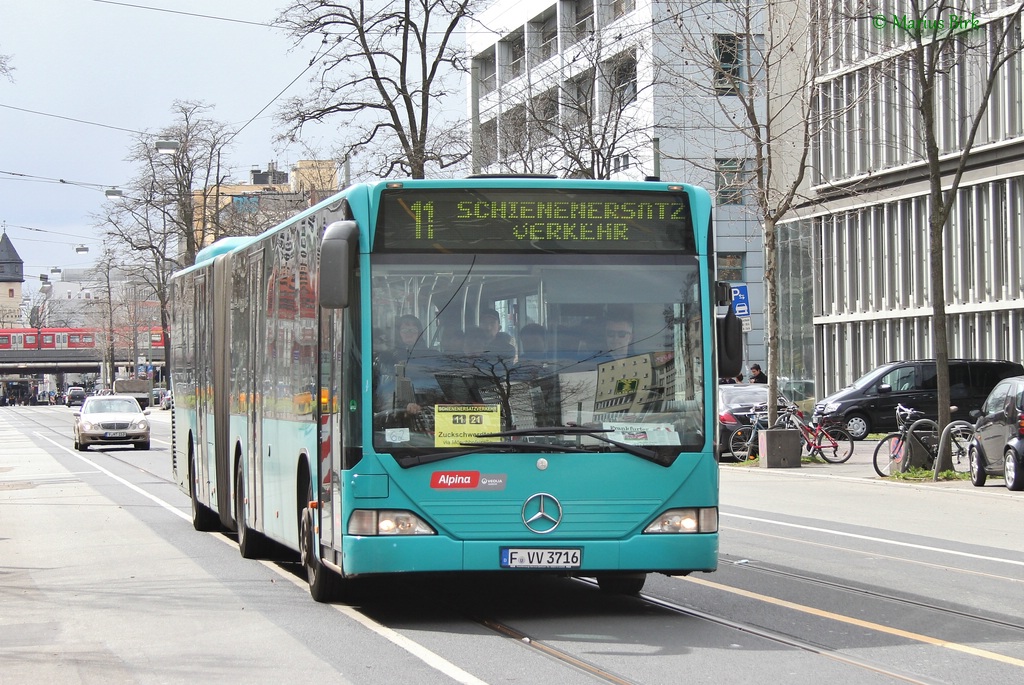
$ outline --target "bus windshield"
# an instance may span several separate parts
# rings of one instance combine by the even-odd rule
[[[655,462],[669,464],[679,453],[704,448],[704,389],[705,363],[697,256],[680,254],[559,254],[525,253],[436,254],[391,252],[372,254],[372,347],[374,448],[408,464],[417,458],[474,451],[515,451],[528,443],[541,451],[622,452],[656,456]]]

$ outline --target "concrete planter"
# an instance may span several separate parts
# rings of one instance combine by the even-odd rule
[[[788,428],[772,428],[761,430],[758,434],[760,465],[766,468],[793,468],[801,466],[801,434],[799,430]]]

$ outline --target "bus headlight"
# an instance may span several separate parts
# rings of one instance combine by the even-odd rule
[[[354,510],[351,516],[348,529],[350,535],[372,536],[383,535],[435,535],[436,531],[420,518],[411,512],[403,510]]]
[[[717,508],[682,508],[665,511],[643,530],[644,534],[687,533],[714,533],[718,531],[718,515]]]

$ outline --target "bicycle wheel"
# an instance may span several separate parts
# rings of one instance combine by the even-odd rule
[[[851,436],[842,428],[835,427],[821,430],[815,438],[813,453],[820,455],[826,462],[837,464],[847,462],[853,454],[854,448],[854,442]]]
[[[969,473],[970,469],[969,444],[973,436],[973,427],[969,426],[958,426],[950,430],[950,445],[953,470],[958,473]]]
[[[905,470],[905,457],[908,456],[908,451],[905,447],[903,436],[899,433],[890,433],[879,442],[874,452],[873,461],[874,469],[879,476],[887,477],[892,473],[898,473]]]
[[[745,461],[749,459],[749,448],[752,430],[751,426],[741,426],[734,431],[730,437],[729,442],[729,449],[734,459],[738,461]]]

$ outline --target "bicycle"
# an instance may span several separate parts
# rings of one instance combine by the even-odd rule
[[[843,463],[850,459],[854,450],[854,441],[845,430],[835,425],[820,424],[813,427],[805,423],[799,415],[799,408],[794,404],[781,409],[775,427],[792,427],[800,430],[803,447],[810,456],[819,457],[829,463]],[[730,451],[737,460],[741,454],[747,459],[755,459],[758,431],[767,428],[767,405],[757,405],[754,409],[755,419],[750,426],[742,426],[736,429],[730,437]]]
[[[895,410],[898,430],[888,434],[881,439],[876,447],[873,457],[874,470],[880,477],[887,477],[893,473],[906,472],[915,451],[923,452],[926,467],[933,465],[938,449],[938,426],[936,422],[926,418],[924,413],[898,404]]]
[[[739,427],[733,431],[728,441],[730,452],[735,460],[752,460],[757,458],[758,445],[757,436],[759,430],[767,428],[767,403],[752,406],[752,419],[751,424]],[[777,420],[776,425],[781,422],[781,417]]]
[[[789,425],[801,431],[801,437],[804,447],[810,456],[818,457],[829,463],[837,464],[844,463],[850,459],[854,451],[854,440],[838,421],[827,423],[823,421],[817,424],[809,425],[799,416],[797,405],[792,405],[786,409],[784,415]]]
[[[922,467],[926,469],[934,469],[940,445],[937,422],[924,418],[925,413],[898,404],[896,410],[898,430],[883,437],[876,448],[873,459],[874,470],[883,478],[895,472],[906,472],[910,466],[915,450],[919,450],[924,456]],[[967,473],[970,469],[969,446],[973,436],[973,426],[965,422],[955,422],[947,427],[953,470],[959,473]]]

